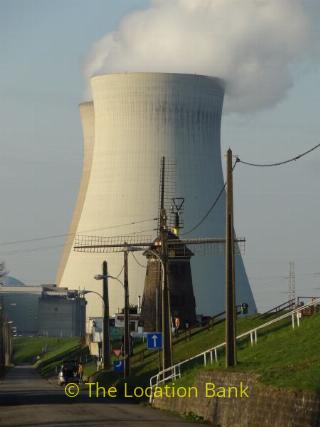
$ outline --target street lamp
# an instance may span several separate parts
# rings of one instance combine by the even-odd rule
[[[95,291],[89,290],[84,290],[80,292],[81,295],[85,295],[91,293],[93,293],[97,295],[101,298],[101,299],[104,304],[103,296],[99,293]]]
[[[127,259],[127,255],[126,257],[127,252],[124,252],[125,256],[124,277],[124,283],[118,278],[110,275],[109,278],[116,280],[123,286],[124,290],[124,300],[125,298],[124,305],[124,378],[128,377],[130,373],[130,346],[129,323],[129,295],[128,288]]]
[[[80,292],[83,296],[87,294],[92,293],[98,296],[99,296],[103,303],[103,307],[105,304],[105,302],[102,295],[99,293],[95,291],[89,290],[84,290]],[[106,337],[103,337],[103,342],[105,338]],[[104,358],[103,356],[103,360],[105,360]],[[96,275],[95,278],[97,277]],[[109,346],[110,348],[110,345]]]
[[[110,368],[111,364],[110,357],[110,344],[109,321],[109,308],[108,285],[108,274],[107,261],[104,261],[102,266],[103,274],[96,275],[94,278],[97,280],[103,280],[103,294],[102,298],[104,303],[103,324],[103,345],[102,349],[103,359],[103,365],[104,369]],[[101,296],[98,292],[97,294]],[[97,292],[92,291],[93,293]]]
[[[124,253],[124,283],[117,277],[110,275],[105,276],[100,274],[95,276],[95,279],[98,280],[109,279],[107,278],[113,279],[119,282],[123,286],[124,290],[124,300],[125,298],[124,305],[124,378],[128,377],[130,373],[130,350],[129,345],[130,347],[129,336],[129,303],[128,280],[128,253],[126,250]]]

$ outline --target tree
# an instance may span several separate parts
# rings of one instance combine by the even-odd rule
[[[8,274],[8,272],[5,267],[5,263],[4,262],[0,262],[0,280]]]

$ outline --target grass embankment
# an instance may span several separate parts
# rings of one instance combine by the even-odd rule
[[[311,317],[304,317],[299,328],[291,329],[291,316],[258,332],[258,344],[251,347],[249,337],[237,343],[238,355],[238,364],[234,371],[243,371],[258,374],[262,383],[284,388],[315,390],[320,392],[320,341],[317,336],[320,328],[320,314],[315,314]],[[175,344],[173,348],[173,358],[175,363],[197,354],[224,341],[224,324],[220,324],[209,330],[204,330],[195,335],[189,340],[183,340]],[[157,352],[147,351],[142,362],[139,355],[133,356],[131,366],[131,376],[126,380],[130,386],[146,386],[151,376],[159,370],[159,357]],[[224,351],[220,351],[218,364],[214,363],[206,368],[202,366],[203,359],[188,365],[179,381],[180,385],[193,385],[197,374],[200,369],[212,370],[216,369],[224,370]],[[249,316],[237,320],[237,335],[249,330],[271,319],[262,319],[256,316]],[[101,372],[95,375],[95,380],[105,384],[116,384],[120,390],[123,383],[121,375],[114,372]]]
[[[176,363],[199,353],[224,341],[224,324],[222,323],[210,329],[205,328],[189,338],[183,335],[179,337],[173,348],[173,362]],[[159,355],[157,351],[149,351],[139,352],[131,358],[131,374],[127,381],[131,386],[144,386],[148,385],[150,377],[154,374],[159,371]],[[239,318],[237,322],[237,333],[240,334],[266,321],[256,316],[249,316],[247,317]],[[113,372],[101,372],[94,375],[94,380],[106,384],[117,384],[119,388],[123,382],[121,374]],[[284,324],[288,324],[287,320]],[[136,347],[134,352],[137,352]],[[141,359],[143,355],[143,361]]]
[[[39,371],[44,376],[49,376],[55,374],[57,365],[58,367],[64,359],[84,360],[88,353],[87,347],[82,347],[79,338],[32,337],[18,337],[14,339],[14,357],[13,359],[15,364],[35,364]],[[40,358],[37,360],[38,355]]]
[[[238,365],[232,370],[237,371],[254,373],[260,375],[260,381],[264,384],[287,389],[320,391],[320,341],[318,337],[320,326],[320,314],[316,314],[309,318],[303,318],[300,327],[293,330],[290,326],[284,327],[283,323],[275,328],[273,334],[264,334],[258,337],[258,344],[252,347],[245,341],[238,345]],[[196,377],[200,370],[212,371],[216,369],[224,370],[224,360],[220,358],[218,366],[215,364],[206,368],[197,368],[191,369],[176,383],[180,385],[193,385]]]

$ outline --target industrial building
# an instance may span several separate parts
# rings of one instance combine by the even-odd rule
[[[65,244],[56,281],[59,286],[74,286],[102,293],[102,283],[94,280],[94,276],[101,271],[101,263],[107,258],[110,274],[116,276],[122,271],[123,259],[121,253],[86,253],[73,251],[75,235],[112,236],[149,235],[153,240],[156,236],[156,219],[159,215],[159,191],[160,163],[163,156],[176,167],[175,195],[185,198],[184,233],[188,232],[206,213],[224,184],[221,159],[220,140],[221,119],[224,93],[224,82],[217,78],[196,75],[163,73],[120,73],[96,76],[91,79],[93,101],[80,105],[84,144],[83,173],[78,197],[71,224],[70,233]],[[204,254],[196,254],[191,258],[192,279],[197,313],[213,315],[224,308],[225,271],[224,248]],[[209,217],[193,231],[187,237],[225,237],[225,196],[223,195]],[[137,264],[133,258],[129,258],[129,279],[130,301],[134,303],[143,292],[146,271],[143,267],[146,261],[142,254],[136,252]],[[254,312],[256,308],[241,256],[236,255],[236,293],[237,303],[245,302],[249,304],[249,311]],[[110,313],[114,313],[123,307],[123,289],[117,282],[109,280]],[[101,316],[103,306],[98,296],[89,293],[87,317]]]
[[[77,291],[71,291],[66,288],[59,288],[47,286],[43,286],[42,294],[39,299],[39,327],[38,334],[44,336],[73,337],[85,337],[86,299]]]
[[[4,318],[12,322],[12,326],[17,335],[36,335],[38,332],[38,310],[39,296],[41,292],[41,286],[33,287],[27,286],[23,283],[15,278],[10,276],[1,277],[0,292],[0,296],[2,301]]]
[[[0,306],[4,319],[10,323],[15,335],[33,336],[38,335],[66,337],[77,336],[85,336],[86,301],[80,291],[70,290],[66,288],[58,288],[54,285],[28,286],[10,277],[2,278],[0,286]]]

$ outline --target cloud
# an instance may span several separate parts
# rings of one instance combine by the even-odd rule
[[[107,34],[93,46],[85,67],[85,74],[88,79],[93,75],[118,72],[167,72],[201,74],[223,78],[226,83],[225,111],[243,113],[256,111],[275,105],[286,95],[294,80],[294,67],[298,64],[308,64],[314,61],[316,33],[312,16],[315,8],[308,7],[308,3],[301,0],[154,0],[147,9],[134,12],[124,17],[116,31]]]

